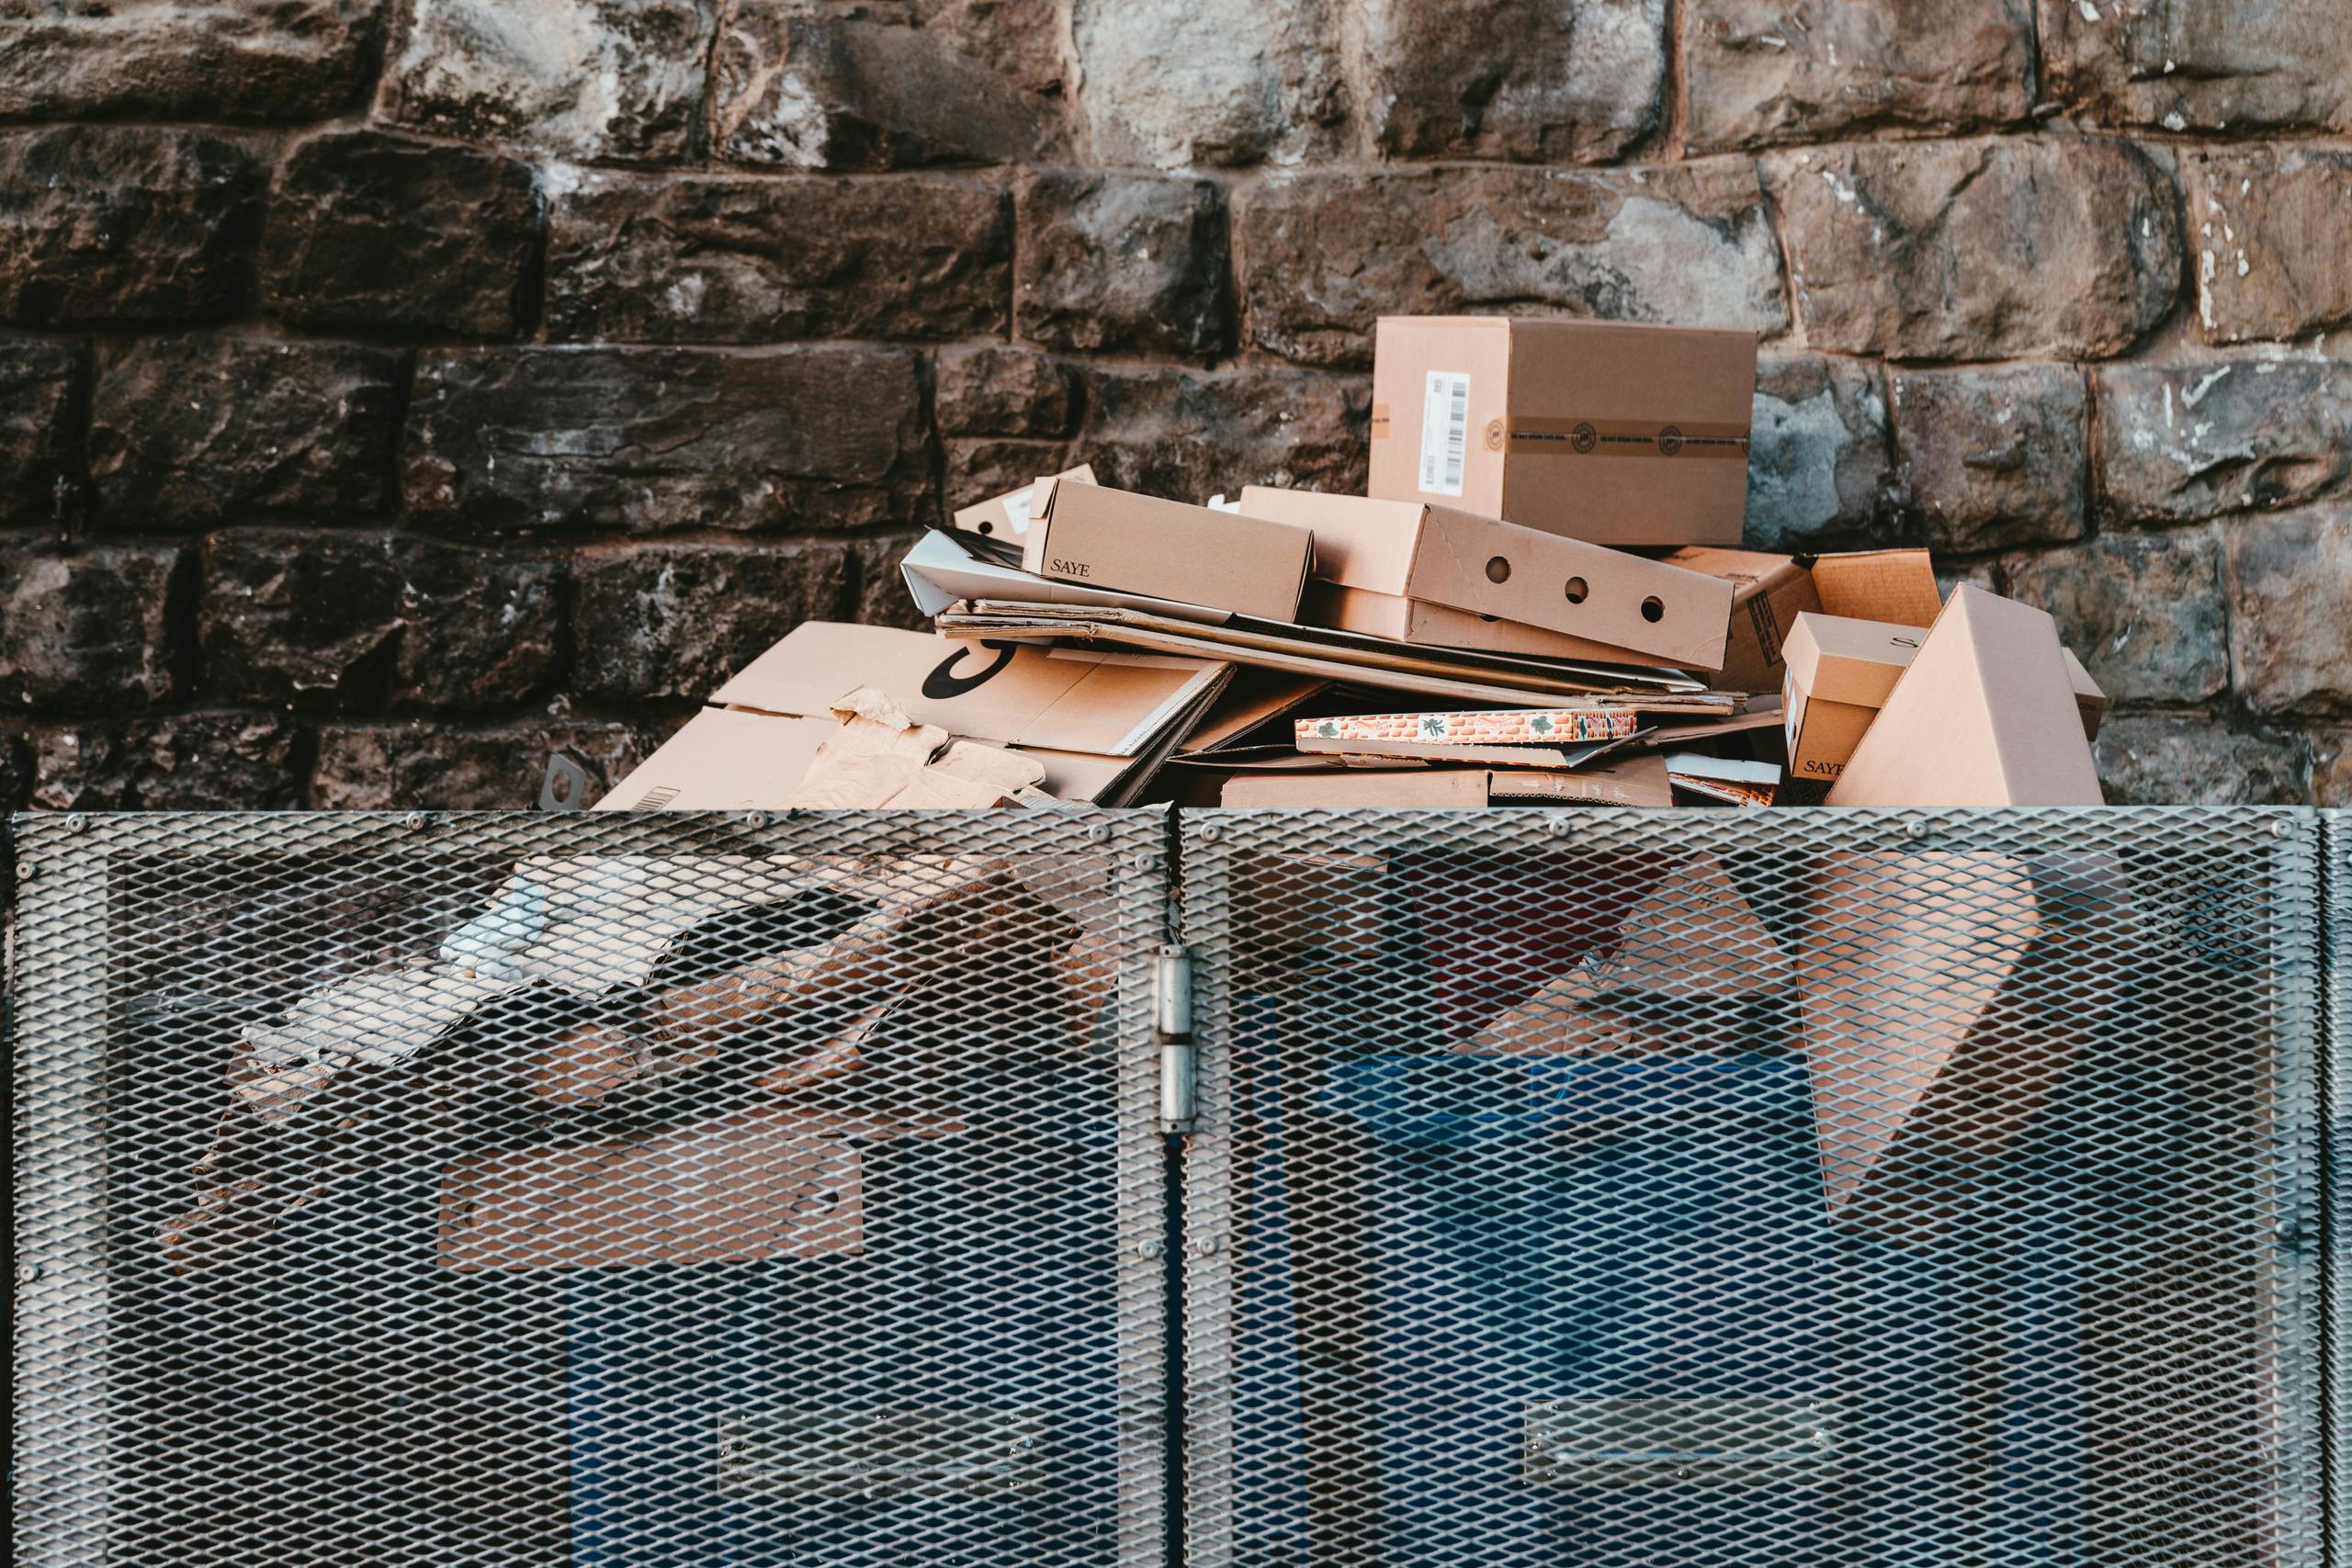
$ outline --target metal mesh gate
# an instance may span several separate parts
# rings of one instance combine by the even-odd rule
[[[1164,1538],[1166,1180],[1148,986],[1167,927],[1166,822],[1152,815],[1031,813],[842,816],[784,821],[632,816],[21,818],[17,826],[17,1562],[35,1564],[339,1565],[1101,1565],[1160,1562]]]
[[[17,1560],[34,1564],[936,1565],[1464,1568],[2316,1568],[2345,1545],[2346,1132],[2352,834],[2307,812],[2155,810],[2011,813],[1216,813],[1185,818],[1176,860],[1154,813],[859,814],[827,818],[227,816],[19,818],[16,942]],[[1196,964],[1197,1130],[1168,1141],[1152,980],[1176,895]]]
[[[1994,1565],[2268,1568],[2323,1561],[2321,826],[2311,813],[2167,810],[1915,816],[1849,813],[1211,814],[1183,825],[1185,938],[1201,955],[1202,1120],[1186,1164],[1187,1536],[1194,1567],[1380,1563],[1385,1568],[1955,1568]]]

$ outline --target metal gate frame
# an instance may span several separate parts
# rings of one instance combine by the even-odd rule
[[[1116,1212],[1115,1321],[1101,1324],[1115,1361],[1117,1561],[1124,1565],[1159,1564],[1169,1551],[1166,1433],[1171,1416],[1164,1242],[1172,1226],[1160,1115],[1160,1060],[1153,998],[1170,911],[1167,818],[1155,811],[968,813],[865,811],[812,814],[379,813],[20,814],[11,824],[17,898],[7,964],[15,1089],[16,1334],[13,1469],[15,1561],[33,1568],[74,1568],[105,1560],[115,1512],[108,1422],[118,1399],[107,1338],[109,1285],[104,1260],[109,1183],[104,1098],[109,1041],[107,904],[116,865],[127,860],[283,857],[289,862],[332,851],[413,863],[420,876],[462,854],[514,862],[528,854],[1028,857],[1082,877],[1118,947],[1110,1027],[1115,1064],[1116,1148],[1107,1174]]]
[[[95,1244],[106,1223],[107,1149],[80,1131],[101,1123],[106,1028],[85,999],[104,993],[109,864],[117,856],[353,848],[429,862],[458,843],[493,841],[502,851],[973,853],[996,841],[1104,855],[1135,941],[1124,944],[1117,969],[1120,1411],[1119,1561],[1129,1568],[1183,1561],[1201,1568],[1228,1568],[1233,1488],[1230,908],[1227,876],[1235,851],[1268,835],[1295,848],[1308,835],[1337,853],[1439,833],[1508,848],[1658,841],[1702,848],[1833,823],[1848,842],[1906,848],[1953,839],[2000,840],[2078,813],[1842,812],[1787,815],[1582,811],[1467,814],[1401,812],[1187,812],[1171,857],[1167,817],[1149,811],[997,816],[876,812],[803,817],[479,813],[22,815],[10,825],[17,903],[9,929],[7,1017],[16,1070],[17,1327],[14,1474],[17,1561],[48,1568],[92,1562],[108,1514],[108,1353],[103,1337],[67,1327],[103,1322],[108,1285]],[[2309,1382],[2294,1391],[2311,1448],[2290,1461],[2326,1568],[2352,1568],[2352,812],[2243,808],[2109,808],[2096,819],[2120,835],[2240,827],[2289,886],[2306,890],[2313,919],[2299,952],[2278,954],[2297,987],[2282,1012],[2282,1040],[2305,1064],[2317,1136],[2288,1161],[2289,1233],[2316,1239],[2301,1271]],[[1182,938],[1192,949],[1198,1105],[1193,1131],[1168,1134],[1154,947],[1170,935],[1181,865]]]

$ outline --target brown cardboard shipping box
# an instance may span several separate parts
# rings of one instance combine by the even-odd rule
[[[1828,794],[1835,806],[2098,805],[2104,803],[2064,654],[2052,618],[2040,610],[1963,583],[1956,588]]]
[[[1242,511],[1311,530],[1317,539],[1316,578],[1348,588],[1419,601],[1583,638],[1617,661],[1645,660],[1709,671],[1720,666],[1733,587],[1720,578],[1445,506],[1251,486],[1241,491]]]
[[[1742,533],[1758,343],[1755,333],[1589,321],[1458,317],[1384,317],[1376,323],[1369,494],[1379,499],[1441,502],[1561,536],[1608,545],[1738,545]]]
[[[1243,773],[1227,779],[1220,802],[1227,807],[1482,807],[1496,804],[1580,804],[1664,807],[1674,804],[1663,759],[1646,754],[1572,773],[1442,768],[1396,772],[1355,770]]]
[[[955,511],[952,520],[956,529],[1017,540],[1027,535],[1042,480]],[[1096,482],[1091,466],[1082,464],[1051,478],[1091,484]]]
[[[1920,626],[1930,624],[1940,608],[1940,596],[1928,550],[1905,549],[1804,556],[1695,547],[1676,550],[1664,558],[1668,562],[1724,578],[1734,585],[1734,606],[1718,686],[1727,691],[1779,692],[1783,679],[1781,647],[1798,615],[1813,612]]]
[[[1623,649],[1556,631],[1417,600],[1311,580],[1302,603],[1301,620],[1305,624],[1378,637],[1408,645],[1599,662],[1652,662]]]
[[[1272,621],[1293,621],[1315,554],[1311,532],[1251,513],[1246,502],[1238,514],[1069,480],[1042,480],[1030,527],[1023,538],[1023,567],[1044,577],[1139,592]]]
[[[1783,699],[1791,778],[1826,784],[1837,779],[1917,652],[1925,634],[1918,626],[1807,613],[1801,615],[1782,649],[1786,668]],[[2107,700],[2071,649],[2062,649],[2070,686],[2086,739],[2096,739]]]

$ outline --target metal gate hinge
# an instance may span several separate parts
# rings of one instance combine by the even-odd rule
[[[1152,982],[1153,1022],[1160,1056],[1160,1130],[1164,1133],[1193,1132],[1197,1116],[1197,1057],[1193,1037],[1193,964],[1191,953],[1179,945],[1163,945],[1157,954]]]

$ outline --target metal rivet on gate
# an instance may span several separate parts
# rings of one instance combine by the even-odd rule
[[[28,881],[36,877],[38,868],[35,863],[28,861],[19,863],[17,870],[17,874],[19,880]]]
[[[2290,820],[2282,818],[2275,820],[2272,825],[2273,836],[2283,839],[2293,835],[2294,824]]]
[[[1928,832],[1929,823],[1923,818],[1912,817],[1903,819],[1902,828],[1905,836],[1915,839],[1924,837]]]
[[[1198,841],[1211,843],[1218,841],[1222,835],[1222,828],[1216,823],[1204,823],[1195,829],[1195,837]]]
[[[1159,1257],[1163,1249],[1160,1242],[1154,1240],[1145,1240],[1138,1244],[1138,1253],[1146,1258],[1154,1258]]]
[[[1195,1254],[1203,1256],[1214,1255],[1219,1251],[1221,1245],[1218,1239],[1214,1237],[1205,1237],[1193,1242],[1192,1249]]]
[[[1546,829],[1552,836],[1560,837],[1567,836],[1573,831],[1574,826],[1573,821],[1566,813],[1553,814],[1546,822]]]
[[[1113,836],[1113,829],[1109,822],[1098,821],[1088,825],[1087,837],[1092,842],[1099,844],[1109,842]]]
[[[16,1271],[16,1281],[20,1284],[28,1284],[36,1281],[40,1278],[41,1269],[36,1262],[17,1265]]]
[[[766,828],[771,820],[769,813],[760,810],[753,810],[745,813],[742,820],[745,827],[755,829]]]
[[[79,813],[67,814],[63,820],[66,830],[73,833],[79,833],[85,831],[88,825],[88,819],[85,815]]]
[[[427,815],[421,811],[412,811],[405,814],[401,821],[402,827],[411,831],[423,830],[428,824]]]

